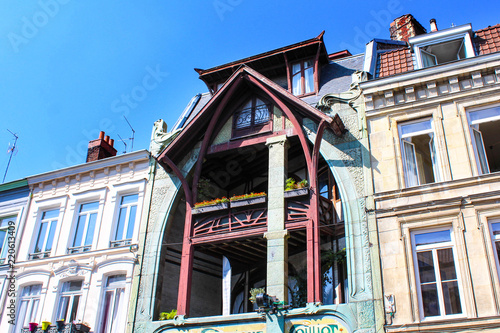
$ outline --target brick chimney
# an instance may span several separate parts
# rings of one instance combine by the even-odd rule
[[[114,156],[116,156],[117,150],[113,146],[115,141],[108,136],[105,136],[105,132],[101,131],[98,139],[90,141],[88,146],[88,150],[86,162],[90,162]]]
[[[427,32],[425,28],[410,14],[406,14],[394,20],[390,25],[390,38],[393,40],[403,41],[408,42],[408,39],[417,35],[424,34]]]

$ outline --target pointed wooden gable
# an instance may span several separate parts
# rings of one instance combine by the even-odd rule
[[[345,130],[341,120],[337,115],[333,118],[304,102],[277,84],[247,66],[241,66],[216,93],[211,99],[185,127],[177,137],[158,157],[161,164],[166,156],[174,163],[178,163],[198,142],[202,141],[202,154],[245,146],[266,141],[269,137],[285,134],[289,136],[299,136],[303,145],[305,145],[305,135],[302,128],[302,120],[307,117],[317,123],[324,122],[331,128],[336,135],[342,135]],[[281,113],[281,123],[277,124],[273,119],[277,113]],[[225,139],[221,137],[221,133],[225,134]]]

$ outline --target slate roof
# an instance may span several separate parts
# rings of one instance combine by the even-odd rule
[[[500,51],[500,24],[496,24],[498,25],[488,27],[480,30],[476,31],[474,41],[476,49],[476,54],[480,55],[487,54]]]
[[[410,71],[414,69],[412,56],[408,48],[393,50],[388,52],[382,53],[378,56],[376,68],[376,77],[384,77],[405,72]]]
[[[330,93],[340,93],[349,90],[352,80],[351,76],[355,71],[364,69],[363,68],[364,55],[362,54],[352,56],[329,62],[329,64],[325,65],[321,68],[321,74],[319,88],[319,94],[302,98],[300,98],[309,105],[316,106],[323,95]],[[213,96],[207,92],[201,95],[201,97],[193,109],[186,122],[185,121],[185,126],[190,123],[209,101]]]

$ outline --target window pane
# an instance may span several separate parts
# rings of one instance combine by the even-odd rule
[[[307,69],[306,69],[304,74],[305,76],[305,93],[309,93],[314,91],[314,71],[312,67],[311,67]]]
[[[122,240],[123,238],[123,232],[125,224],[126,215],[127,211],[127,208],[121,208],[120,211],[119,217],[116,234],[115,239],[116,240]]]
[[[138,194],[135,194],[131,195],[123,196],[121,202],[122,205],[127,204],[136,203],[138,199]]]
[[[295,63],[297,64],[293,64],[292,69],[292,73],[293,75],[299,73],[301,69],[301,64],[299,63]]]
[[[472,128],[472,132],[473,132],[476,151],[479,159],[480,168],[481,174],[485,174],[489,173],[489,167],[485,150],[484,143],[481,131],[478,130],[474,128]]]
[[[0,258],[5,258],[6,256],[5,254],[7,245],[6,243],[4,248],[4,244],[7,232],[4,230],[0,230]]]
[[[409,134],[421,132],[425,131],[426,132],[432,132],[432,129],[431,120],[427,120],[425,121],[421,121],[413,123],[408,124],[404,124],[400,126],[401,134],[402,137],[407,135]]]
[[[32,315],[28,313],[28,309],[29,301],[27,300],[22,300],[20,303],[18,310],[17,317],[17,322],[15,332],[20,332],[20,328],[24,326],[27,326],[30,321],[30,316]]]
[[[57,209],[55,210],[47,211],[43,213],[42,218],[42,220],[53,219],[57,218],[59,214],[59,210]]]
[[[51,251],[52,249],[52,245],[55,234],[55,230],[58,222],[54,221],[50,223],[50,228],[46,244],[44,252],[45,251]]]
[[[443,249],[437,250],[439,265],[441,279],[442,281],[451,280],[456,280],[457,278],[454,262],[453,252],[451,248],[446,248],[448,249]]]
[[[235,124],[236,129],[246,128],[247,127],[251,126],[251,124],[252,114],[251,109],[246,109],[237,113],[235,116],[236,117]]]
[[[72,306],[70,314],[70,321],[72,321],[76,319],[77,312],[78,310],[80,295],[75,295],[73,298]]]
[[[293,95],[300,95],[302,94],[301,79],[301,75],[299,74],[297,74],[292,77],[292,82],[293,92],[292,90]]]
[[[92,213],[91,215],[90,213],[89,220],[87,230],[87,232],[84,245],[91,245],[93,240],[95,227],[97,217],[97,213]]]
[[[97,210],[99,206],[99,202],[91,202],[93,203],[89,203],[83,204],[81,205],[80,212],[86,212],[93,211]]]
[[[108,277],[107,282],[107,287],[108,287],[112,284],[116,284],[125,282],[126,278],[126,276],[124,275],[116,275]]]
[[[131,207],[130,208],[130,212],[127,230],[126,237],[126,239],[130,239],[133,237],[134,227],[136,216],[137,206],[133,206]]]
[[[28,316],[30,322],[34,322],[35,320],[36,315],[38,310],[39,300],[40,299],[33,299],[32,301],[31,312]]]
[[[45,242],[45,237],[47,230],[48,223],[42,223],[40,227],[39,235],[38,238],[37,243],[35,248],[35,252],[40,252],[44,251],[43,246],[44,240]]]
[[[458,286],[458,281],[450,281],[442,283],[443,292],[443,296],[446,314],[455,314],[462,313],[459,293]]]
[[[64,319],[67,321],[68,321],[67,314],[68,306],[70,298],[69,296],[62,296],[59,301],[59,304],[57,314],[57,319]]]
[[[103,309],[103,314],[101,320],[101,332],[108,332],[108,326],[110,323],[110,318],[111,302],[113,293],[112,291],[108,291],[107,293],[106,291]]]
[[[437,288],[435,283],[431,284],[421,285],[422,300],[422,304],[424,312],[424,317],[433,316],[439,316],[440,312],[438,298]]]
[[[444,230],[442,231],[427,233],[423,233],[415,234],[415,237],[414,235],[416,245],[422,245],[435,243],[446,242],[452,241],[451,240],[450,230]]]
[[[254,123],[256,124],[260,124],[265,123],[269,121],[269,113],[268,106],[264,104],[257,107],[256,106],[255,113],[255,118]]]
[[[500,117],[500,106],[499,106],[492,108],[483,110],[475,111],[470,112],[469,115],[471,122],[474,123],[475,121],[494,117]]]
[[[82,245],[82,241],[85,224],[85,221],[87,217],[86,215],[81,215],[83,216],[79,216],[77,224],[77,230],[76,228],[75,238],[73,244],[73,246],[80,246]]]
[[[417,255],[418,265],[419,271],[420,283],[436,282],[436,279],[434,269],[434,265],[432,253],[431,251],[427,251],[423,252],[418,252]]]
[[[419,180],[416,159],[415,146],[410,142],[404,139],[402,141],[404,154],[405,178],[406,183],[407,187],[415,186],[419,184]]]

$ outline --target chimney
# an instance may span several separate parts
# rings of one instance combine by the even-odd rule
[[[426,29],[410,14],[406,14],[394,20],[390,25],[390,36],[391,40],[395,40],[408,42],[408,39],[417,35],[424,34],[426,33]]]
[[[436,25],[436,21],[434,18],[430,20],[430,24],[431,32],[433,32],[438,31],[437,24]]]
[[[88,150],[86,162],[90,162],[114,156],[117,154],[117,150],[113,146],[114,140],[109,138],[109,136],[105,136],[105,132],[101,131],[98,139],[90,141],[88,146]]]

